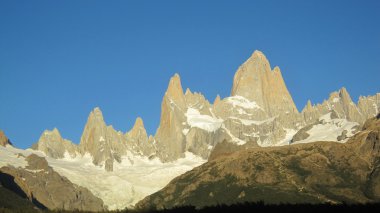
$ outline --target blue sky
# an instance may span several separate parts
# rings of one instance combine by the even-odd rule
[[[287,86],[299,110],[301,110],[309,98],[314,104],[328,98],[329,93],[345,86],[355,101],[361,95],[372,95],[380,91],[380,1],[168,1],[33,1],[1,0],[0,8],[0,127],[17,147],[25,148],[36,142],[44,129],[59,128],[63,137],[78,143],[89,113],[96,105],[101,108],[107,124],[111,124],[118,130],[126,131],[131,128],[137,116],[141,116],[149,133],[154,134],[159,123],[161,102],[170,77],[176,72],[180,74],[183,87],[203,93],[211,102],[218,93],[224,98],[230,94],[233,76],[237,68],[257,49],[262,50],[272,64],[280,67]]]

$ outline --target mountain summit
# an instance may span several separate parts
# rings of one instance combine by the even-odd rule
[[[279,67],[276,66],[272,71],[269,62],[264,54],[260,51],[256,50],[248,60],[242,65],[238,69],[234,77],[232,90],[231,93],[232,96],[242,96],[252,101],[254,101],[271,116],[275,116],[281,113],[288,112],[298,112],[298,111],[286,86]]]

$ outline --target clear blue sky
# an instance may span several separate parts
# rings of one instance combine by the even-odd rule
[[[218,93],[224,98],[230,94],[233,76],[237,68],[257,49],[265,53],[272,66],[279,65],[286,83],[299,110],[303,108],[308,98],[314,103],[327,99],[330,92],[345,86],[355,101],[361,95],[372,95],[380,91],[380,1],[295,1],[92,1],[36,1],[0,0],[0,126],[17,147],[25,148],[36,142],[44,129],[58,128],[64,137],[78,143],[89,113],[96,106],[101,107],[107,123],[124,132],[131,128],[137,116],[142,116],[149,134],[154,134],[159,123],[161,102],[170,77],[177,72],[181,75],[183,87],[203,93],[211,102]]]

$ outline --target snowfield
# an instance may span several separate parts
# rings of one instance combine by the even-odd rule
[[[233,96],[226,98],[227,102],[233,105],[234,108],[236,106],[241,107],[247,109],[261,109],[261,108],[256,102],[248,100],[248,99],[242,96]]]
[[[109,172],[105,171],[104,166],[95,166],[92,162],[92,157],[87,154],[83,156],[72,158],[68,155],[61,159],[55,159],[48,157],[42,152],[29,149],[26,150],[18,149],[8,145],[7,147],[0,146],[0,167],[10,165],[24,168],[27,164],[24,157],[17,155],[20,153],[27,156],[33,153],[46,158],[50,166],[61,175],[66,177],[72,182],[88,189],[96,196],[102,199],[105,205],[107,205],[109,210],[123,209],[126,207],[131,207],[145,197],[161,189],[166,185],[174,178],[207,161],[190,153],[186,153],[186,157],[169,163],[163,163],[156,159],[150,160],[145,157],[135,156],[130,153],[123,157],[121,163],[114,162],[114,172]]]
[[[215,118],[208,115],[203,115],[196,109],[192,108],[188,108],[186,114],[185,114],[187,118],[187,123],[192,127],[196,127],[205,130],[209,132],[213,132],[220,128],[222,126],[223,120],[221,119]]]
[[[331,119],[331,112],[319,117],[319,121],[323,123],[315,125],[309,130],[307,132],[310,136],[307,138],[303,140],[295,142],[294,144],[301,143],[307,143],[319,141],[332,141],[344,143],[348,140],[348,138],[344,140],[340,141],[338,141],[337,137],[341,135],[343,131],[347,131],[346,137],[350,137],[354,135],[354,133],[355,127],[359,125],[357,122],[352,122],[348,121],[345,119]]]

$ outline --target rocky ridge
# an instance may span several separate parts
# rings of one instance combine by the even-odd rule
[[[234,78],[230,97],[222,98],[218,95],[212,104],[200,93],[192,92],[189,88],[184,92],[179,74],[175,74],[170,80],[161,104],[161,117],[159,126],[154,136],[148,136],[141,119],[137,118],[134,127],[126,133],[118,132],[111,126],[107,126],[99,108],[95,108],[90,114],[82,135],[79,145],[75,145],[63,139],[54,132],[43,133],[40,140],[34,148],[43,151],[49,156],[56,158],[62,158],[65,152],[72,156],[88,153],[93,156],[93,164],[103,166],[108,171],[112,171],[114,162],[120,162],[121,157],[129,154],[158,158],[163,162],[169,162],[184,157],[184,153],[188,151],[207,159],[214,148],[224,140],[234,145],[217,149],[227,151],[227,147],[236,146],[243,149],[253,146],[270,146],[285,145],[298,141],[307,141],[312,139],[316,130],[325,128],[329,125],[339,131],[335,137],[334,141],[345,142],[364,121],[379,112],[380,104],[380,93],[373,96],[360,97],[357,105],[353,102],[347,90],[343,88],[336,92],[331,93],[329,99],[320,104],[314,105],[309,101],[301,112],[298,111],[288,90],[279,67],[272,68],[268,60],[262,52],[256,50],[236,71]],[[334,114],[336,120],[328,124],[320,122],[320,118],[330,113]],[[350,123],[347,128],[340,128],[345,121],[357,124]],[[297,136],[292,140],[293,135]]]

